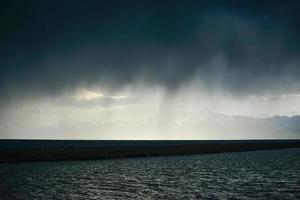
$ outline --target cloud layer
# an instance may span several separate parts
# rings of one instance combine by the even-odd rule
[[[77,1],[73,2],[65,1],[25,2],[13,1],[4,6],[2,14],[1,53],[0,91],[2,97],[28,94],[51,95],[82,86],[101,85],[114,90],[129,84],[138,84],[142,82],[146,85],[159,84],[171,91],[178,88],[185,82],[196,78],[209,90],[221,89],[236,94],[244,94],[273,91],[281,93],[298,92],[300,71],[299,62],[300,38],[300,17],[297,13],[300,4],[295,1],[267,1],[263,2],[253,1],[245,1],[238,3],[234,1],[208,2],[189,1],[185,2],[175,1],[154,2],[150,1],[113,1]]]
[[[227,121],[220,125],[211,118],[207,121],[201,120],[214,112],[217,120],[221,116],[246,116],[255,118],[270,117],[274,115],[294,116],[300,114],[300,13],[300,1],[237,1],[233,0],[223,1],[155,1],[147,0],[67,1],[24,1],[13,0],[2,4],[0,11],[0,21],[1,25],[0,44],[0,136],[6,138],[16,137],[29,138],[146,138],[150,139],[169,138],[184,139],[185,134],[191,133],[190,138],[229,138],[232,131],[235,138],[272,137],[280,137],[278,131],[255,124],[224,128],[227,123],[233,126],[241,120]]]

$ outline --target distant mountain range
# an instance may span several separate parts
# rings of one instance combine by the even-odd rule
[[[300,116],[294,116],[290,117],[286,116],[275,116],[267,118],[256,118],[243,116],[233,115],[234,116],[219,114],[214,114],[210,119],[206,121],[210,127],[214,127],[221,132],[221,130],[230,134],[236,132],[243,134],[247,134],[256,137],[260,138],[260,136],[270,138],[286,138],[284,137],[291,138],[300,138]]]
[[[159,134],[165,134],[168,132],[168,137],[176,136],[173,138],[180,137],[207,139],[284,139],[293,139],[300,138],[300,116],[294,116],[290,117],[286,116],[275,116],[267,118],[258,118],[235,115],[226,115],[224,114],[206,111],[194,112],[172,112],[165,114],[152,116],[145,118],[141,118],[137,121],[130,120],[121,122],[118,125],[120,131],[124,127],[132,127],[132,131],[141,129],[144,127],[148,127],[149,132],[155,132],[158,130],[152,129],[153,125],[160,124],[160,128],[165,131]]]

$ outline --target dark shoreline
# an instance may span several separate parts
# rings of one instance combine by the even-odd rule
[[[182,155],[193,154],[231,152],[280,149],[293,148],[300,148],[300,142],[299,138],[294,140],[0,140],[0,162],[13,162],[36,161],[65,160],[83,160],[94,159],[117,158],[131,157],[152,156]]]

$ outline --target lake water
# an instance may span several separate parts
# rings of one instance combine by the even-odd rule
[[[27,200],[34,199],[300,199],[300,149],[291,149],[289,150],[263,151],[198,155],[163,157],[154,157],[119,159],[84,161],[64,161],[17,163],[6,163],[0,164],[0,199],[23,199]]]

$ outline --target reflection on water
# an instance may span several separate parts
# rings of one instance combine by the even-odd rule
[[[238,199],[300,199],[300,149],[293,149],[289,150],[265,151],[234,153],[227,153],[187,156],[120,159],[85,161],[68,161],[48,162],[14,163],[0,164],[0,199],[107,199]]]

